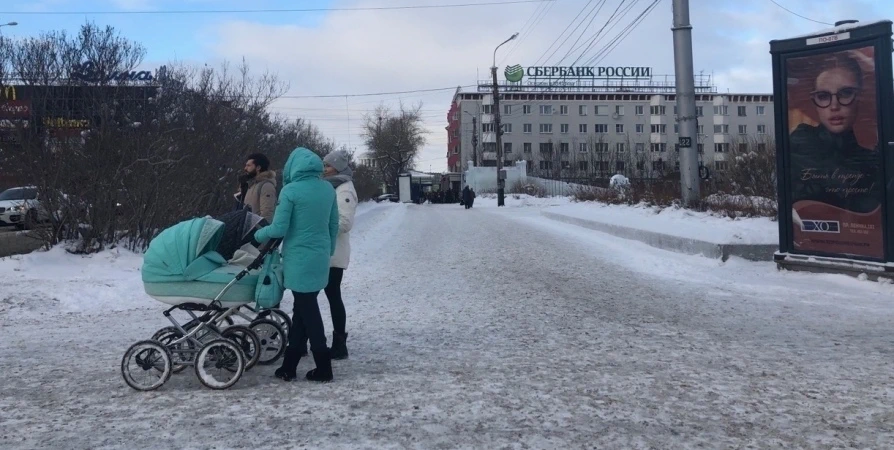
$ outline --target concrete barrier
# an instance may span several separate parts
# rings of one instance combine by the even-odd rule
[[[693,255],[699,255],[724,261],[728,260],[731,255],[754,261],[772,261],[774,253],[778,250],[778,245],[744,244],[721,244],[659,233],[586,219],[566,215],[548,211],[541,211],[542,215],[550,219],[602,232],[626,239],[635,240],[660,249]]]

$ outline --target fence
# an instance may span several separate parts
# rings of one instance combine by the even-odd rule
[[[507,193],[526,193],[541,196],[566,196],[571,195],[578,189],[585,187],[585,185],[531,176],[527,175],[527,161],[517,161],[513,166],[505,167],[506,177],[505,187]],[[497,180],[496,167],[473,167],[470,160],[468,169],[464,174],[464,184],[469,186],[480,194],[495,193],[497,189]]]

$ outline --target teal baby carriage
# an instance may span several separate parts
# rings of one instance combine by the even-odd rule
[[[174,325],[157,331],[151,339],[137,342],[128,349],[122,360],[122,375],[128,386],[141,391],[153,390],[163,385],[172,375],[192,366],[203,385],[213,389],[226,389],[235,384],[245,371],[257,364],[271,364],[280,358],[285,350],[290,322],[288,316],[277,308],[284,293],[281,255],[278,249],[281,240],[272,240],[258,247],[254,241],[247,246],[256,229],[264,225],[263,219],[246,211],[236,211],[219,220],[208,217],[188,220],[168,228],[153,239],[144,257],[142,276],[145,291],[151,297],[172,307],[162,313]],[[247,265],[241,265],[224,257],[221,253],[231,256],[239,244],[255,251]],[[174,316],[174,312],[190,317],[182,325]],[[237,324],[234,319],[243,319],[247,324]]]

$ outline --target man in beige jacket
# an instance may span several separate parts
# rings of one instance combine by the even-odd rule
[[[276,175],[274,171],[269,170],[270,161],[264,154],[256,153],[247,157],[244,170],[248,178],[247,189],[242,199],[243,205],[248,206],[254,214],[261,216],[269,223],[273,222],[274,211],[277,203],[277,194]]]

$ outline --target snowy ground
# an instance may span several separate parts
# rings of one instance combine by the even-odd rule
[[[126,347],[164,325],[161,305],[142,294],[136,255],[107,253],[87,259],[52,253],[0,261],[0,374],[0,447],[11,448],[513,448],[890,448],[894,443],[893,385],[894,287],[837,276],[777,272],[772,264],[732,260],[724,264],[704,258],[676,254],[543,218],[538,210],[543,201],[507,199],[508,208],[495,208],[482,196],[471,211],[455,205],[378,204],[359,214],[352,242],[354,254],[345,282],[351,360],[336,362],[334,384],[282,383],[271,377],[273,367],[257,367],[228,392],[207,391],[189,371],[174,376],[159,392],[138,393],[125,386],[118,371]],[[312,362],[303,360],[299,369],[311,369]]]

